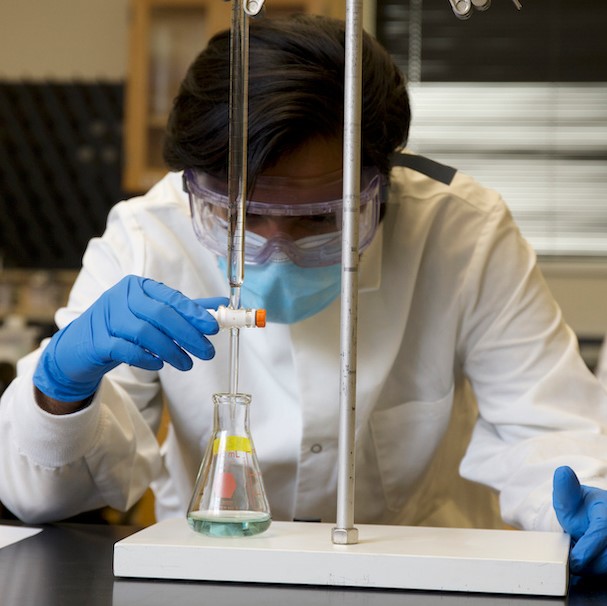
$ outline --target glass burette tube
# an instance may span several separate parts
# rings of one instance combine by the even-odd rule
[[[231,17],[230,56],[229,130],[228,197],[229,199],[227,269],[230,292],[229,306],[234,309],[240,309],[240,292],[244,277],[244,247],[247,180],[247,140],[248,118],[248,19],[243,6],[243,0],[233,0]],[[229,392],[235,395],[238,391],[239,351],[239,328],[230,328],[229,366]]]

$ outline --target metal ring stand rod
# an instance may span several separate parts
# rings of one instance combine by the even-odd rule
[[[361,164],[360,151],[361,147],[362,47],[362,0],[347,0],[346,7],[345,69],[344,82],[344,109],[342,263],[340,359],[340,401],[337,509],[336,527],[332,531],[332,541],[336,544],[354,544],[358,542],[358,531],[354,526],[355,449],[356,389],[358,296],[360,185]]]

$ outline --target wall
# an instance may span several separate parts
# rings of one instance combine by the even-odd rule
[[[0,79],[13,79],[24,78],[43,79],[50,78],[123,79],[126,73],[129,0],[0,0]],[[373,32],[374,12],[374,2],[368,1],[364,3],[364,19],[367,29]],[[331,0],[345,4],[346,0]]]
[[[556,260],[542,259],[539,264],[553,294],[561,307],[566,320],[580,337],[593,337],[597,338],[607,334],[607,259],[599,260]]]
[[[125,77],[127,62],[127,44],[128,0],[0,0],[0,79],[30,78],[35,79],[62,79],[73,78],[118,80]]]

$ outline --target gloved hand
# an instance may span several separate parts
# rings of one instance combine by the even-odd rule
[[[574,471],[570,467],[564,466],[555,470],[553,484],[553,505],[559,522],[565,531],[572,537],[573,547],[570,554],[570,569],[572,573],[577,575],[590,574],[607,574],[607,491],[598,488],[581,485]]]
[[[104,374],[121,363],[125,363],[148,370],[159,370],[166,362],[180,370],[189,370],[193,363],[186,351],[202,359],[211,359],[216,351],[205,335],[217,334],[219,328],[217,321],[205,310],[228,304],[225,297],[193,300],[159,282],[131,275],[127,276],[107,291],[80,316],[54,335],[42,354],[34,375],[34,384],[44,394],[59,401],[74,402],[83,400],[95,392]]]

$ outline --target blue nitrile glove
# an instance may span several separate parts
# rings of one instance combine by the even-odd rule
[[[565,531],[572,537],[573,547],[570,554],[570,569],[572,573],[577,575],[590,574],[607,574],[607,491],[598,488],[581,485],[574,471],[570,467],[565,466],[557,468],[554,474],[553,491],[553,504],[559,522]]]
[[[189,370],[193,363],[186,351],[202,359],[211,359],[216,351],[205,335],[217,334],[219,328],[217,321],[205,310],[228,304],[226,297],[193,300],[159,282],[135,276],[127,276],[106,292],[80,316],[54,335],[42,354],[34,375],[34,384],[44,394],[59,401],[72,402],[83,400],[95,392],[104,374],[118,365],[123,363],[149,370],[159,370],[166,362],[180,370]]]

